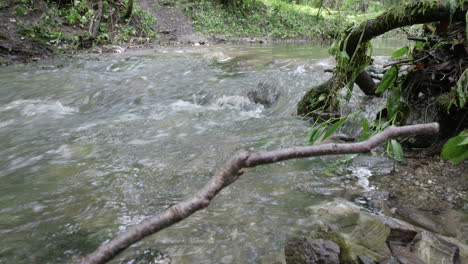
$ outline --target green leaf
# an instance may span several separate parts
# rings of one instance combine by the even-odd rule
[[[443,147],[441,155],[441,159],[446,160],[450,160],[453,164],[457,164],[462,161],[466,159],[468,159],[468,145],[464,144],[462,144],[468,137],[464,135],[459,135],[448,140],[446,144]]]
[[[402,112],[405,105],[405,102],[400,88],[396,87],[392,88],[394,89],[391,89],[388,95],[386,105],[388,113],[388,118],[390,119],[400,112]]]
[[[468,69],[465,69],[465,70],[460,77],[456,84],[455,88],[459,102],[458,103],[459,108],[463,108],[465,105],[467,101],[468,97]]]
[[[325,122],[317,126],[312,129],[309,136],[309,140],[308,140],[310,144],[312,144],[316,142],[321,136],[324,132],[326,128],[329,123],[330,122]]]
[[[341,58],[343,61],[341,62],[345,63],[349,62],[350,58],[346,51],[342,51],[338,53],[337,56]]]
[[[336,40],[334,40],[331,46],[328,50],[329,55],[333,55],[332,56],[336,55],[339,50],[339,42]]]
[[[344,123],[348,120],[349,116],[345,116],[347,117],[343,118],[337,122],[333,124],[325,134],[323,138],[323,140],[327,138],[333,134],[338,128],[342,127]]]
[[[396,140],[392,139],[388,144],[389,144],[388,153],[390,157],[398,161],[403,161],[404,159],[403,151],[401,145]]]
[[[383,92],[391,87],[396,79],[398,73],[398,69],[396,66],[392,66],[384,75],[382,80],[379,85],[376,91],[374,92],[377,94]]]
[[[417,42],[416,43],[414,47],[414,49],[420,50],[424,49],[425,43],[426,42],[419,41]]]
[[[361,135],[358,139],[358,141],[362,141],[366,140],[370,137],[371,137],[373,133],[371,132],[365,132],[365,133]]]
[[[457,145],[459,146],[466,145],[468,144],[468,136],[465,136],[465,139],[461,142]]]
[[[402,56],[408,53],[409,49],[408,45],[403,47],[394,52],[391,56],[393,58],[397,58]]]
[[[363,128],[364,132],[370,132],[370,130],[371,130],[367,119],[365,118],[364,118],[361,123],[361,124]]]

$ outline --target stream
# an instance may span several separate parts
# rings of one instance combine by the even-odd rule
[[[296,103],[307,89],[329,78],[331,74],[323,71],[333,67],[334,60],[327,54],[328,44],[298,44],[170,48],[128,52],[121,54],[86,55],[0,68],[0,242],[0,263],[69,263],[73,257],[91,252],[99,245],[134,224],[161,211],[197,190],[238,150],[264,151],[305,144],[310,127],[309,123],[294,116]],[[209,208],[195,214],[188,219],[142,241],[121,254],[113,263],[134,263],[132,259],[149,248],[155,248],[168,255],[177,264],[202,263],[283,263],[283,244],[289,233],[307,233],[307,207],[341,196],[350,188],[335,171],[345,169],[351,156],[331,156],[284,162],[250,169],[236,182],[220,193],[212,202]],[[374,55],[387,55],[401,46],[397,41],[378,45],[374,50]],[[261,91],[274,99],[269,106],[253,102],[249,95],[254,91]],[[366,175],[378,173],[378,169],[361,168]],[[350,111],[358,111],[360,106],[357,102]]]

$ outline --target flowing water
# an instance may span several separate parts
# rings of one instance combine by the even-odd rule
[[[0,68],[0,263],[67,263],[75,256],[86,254],[127,227],[157,213],[190,194],[203,185],[228,158],[239,149],[262,151],[304,144],[311,124],[294,116],[295,104],[306,90],[331,76],[323,70],[332,67],[333,61],[327,54],[327,45],[290,45],[271,46],[229,46],[152,50],[135,53],[79,57]],[[169,255],[175,263],[271,263],[282,260],[282,247],[288,234],[307,231],[307,207],[343,194],[347,188],[340,177],[332,173],[342,162],[343,157],[324,157],[284,162],[251,169],[214,199],[209,208],[170,228],[139,243],[125,252],[115,263],[133,263],[122,259],[134,257],[147,248],[156,248]],[[253,91],[263,91],[272,99],[272,105],[255,104],[249,96]]]

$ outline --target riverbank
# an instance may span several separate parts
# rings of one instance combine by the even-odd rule
[[[359,22],[375,14],[358,15],[327,10],[317,16],[318,10],[311,7],[275,1],[260,1],[258,5],[240,10],[228,8],[212,1],[189,1],[185,0],[171,1],[159,0],[155,1],[143,0],[134,5],[132,17],[125,18],[126,4],[121,1],[111,2],[103,1],[101,5],[90,5],[85,1],[74,4],[58,4],[46,1],[28,1],[8,0],[0,3],[0,64],[7,64],[16,61],[33,61],[61,54],[69,54],[96,49],[104,52],[116,50],[110,46],[119,46],[125,49],[146,47],[151,48],[159,46],[239,44],[260,43],[301,42],[335,38],[351,24]]]

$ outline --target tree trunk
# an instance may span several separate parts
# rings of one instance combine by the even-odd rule
[[[125,19],[127,19],[131,17],[133,10],[133,8],[134,0],[129,0],[127,5],[127,9],[125,15],[122,17]]]
[[[410,25],[428,23],[440,21],[448,21],[450,18],[450,9],[443,0],[431,6],[425,1],[423,1],[392,8],[376,18],[365,21],[351,31],[344,39],[347,39],[345,47],[344,41],[341,42],[340,49],[345,51],[351,58],[356,51],[360,43],[364,43],[369,41],[376,37],[394,29]],[[355,82],[366,95],[373,95],[377,87],[368,73],[364,71],[358,75]],[[310,106],[310,97],[313,92],[308,91],[298,104],[297,110],[297,114],[305,116],[309,115],[313,110]],[[319,88],[321,89],[325,86],[331,88],[335,87],[337,79],[335,73],[333,78],[328,81],[311,89],[311,90]],[[464,4],[463,6],[459,6],[453,17],[459,19],[464,19],[466,9],[468,4]]]

